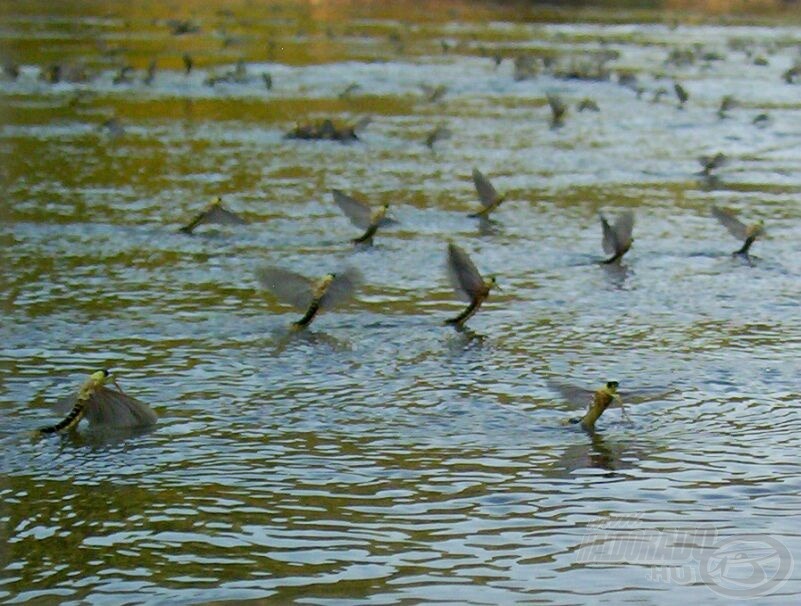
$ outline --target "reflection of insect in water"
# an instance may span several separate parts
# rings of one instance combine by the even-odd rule
[[[76,428],[80,421],[85,418],[93,425],[100,425],[119,428],[127,428],[151,425],[156,423],[157,417],[153,410],[146,404],[124,393],[107,369],[94,372],[76,393],[64,398],[55,407],[60,410],[69,410],[67,416],[57,424],[37,430],[37,434],[44,435],[68,431]],[[111,389],[105,385],[111,381],[117,389]]]

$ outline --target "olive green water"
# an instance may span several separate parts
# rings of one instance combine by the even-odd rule
[[[769,25],[636,13],[518,11],[482,5],[229,5],[225,11],[186,4],[87,5],[8,2],[1,7],[0,58],[20,64],[20,76],[0,82],[0,152],[3,313],[0,328],[0,600],[9,603],[193,603],[235,600],[317,604],[358,603],[730,603],[722,588],[765,593],[750,559],[706,581],[696,576],[732,542],[749,535],[799,554],[801,291],[801,87],[781,78],[799,56],[801,28],[795,15]],[[115,370],[125,390],[152,405],[161,419],[153,432],[114,434],[82,426],[77,434],[31,442],[30,430],[59,420],[48,406],[102,366]],[[654,534],[680,528],[717,533],[717,543],[699,546],[684,583],[637,557],[606,563],[581,561],[578,548],[605,523],[622,521]],[[265,262],[315,277],[349,264],[362,270],[366,284],[349,306],[322,314],[307,332],[287,337],[287,326],[300,315],[259,290],[252,270]],[[457,333],[441,324],[461,308],[444,275],[447,240],[463,245],[485,275],[496,274],[501,287],[469,323],[475,333]],[[553,381],[593,387],[609,379],[651,395],[628,400],[629,424],[615,408],[603,415],[593,436],[559,425],[586,403],[568,402],[549,386]],[[360,193],[374,204],[388,202],[400,223],[379,233],[373,249],[355,251],[347,241],[359,234],[331,200],[330,188]],[[620,269],[601,268],[599,210],[613,216],[626,208],[636,211],[635,243]],[[735,207],[748,220],[764,219],[770,237],[754,244],[752,265],[728,254],[740,245],[708,213],[712,204]],[[296,121],[329,117],[345,122],[374,118],[353,144],[285,140]],[[604,52],[609,78],[515,77],[512,57],[531,54],[582,70]],[[252,224],[241,228],[204,228],[191,238],[175,231],[216,194]],[[465,216],[479,204],[469,174],[478,166],[507,197],[489,230]],[[764,560],[788,579],[759,603],[791,604],[801,589],[801,571],[785,557]],[[83,83],[39,81],[40,72],[55,62],[84,66],[93,78]],[[700,178],[697,156],[720,152],[730,158],[714,179]],[[558,93],[570,107],[562,128],[552,128],[545,93]],[[244,58],[247,78],[208,87],[206,78],[231,71]],[[201,31],[174,37],[165,19],[193,19]],[[428,149],[424,137],[441,123],[453,134]],[[440,101],[427,101],[422,84],[448,87]],[[677,109],[674,78],[690,92],[685,109]],[[134,66],[131,83],[113,83],[120,64]],[[725,94],[738,100],[722,119],[716,113]],[[596,100],[600,113],[576,111],[585,96]],[[158,68],[150,85],[141,81],[152,57]],[[192,55],[195,69],[185,76],[181,54]],[[114,116],[125,132],[100,127]],[[634,87],[621,86],[622,74],[637,75]]]

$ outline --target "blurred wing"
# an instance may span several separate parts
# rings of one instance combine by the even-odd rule
[[[204,213],[203,223],[225,225],[243,225],[248,223],[236,214],[217,204],[216,204]]]
[[[320,301],[320,309],[330,309],[347,301],[353,298],[356,290],[362,281],[362,276],[360,272],[353,268],[348,268],[341,272],[338,272],[326,290]]]
[[[279,301],[292,305],[301,310],[307,309],[312,300],[312,285],[310,280],[303,276],[287,270],[268,266],[264,266],[256,269],[256,276],[262,287],[273,293]]]
[[[632,236],[634,221],[634,215],[632,211],[627,211],[618,217],[614,227],[616,239],[618,244],[622,249],[630,245]]]
[[[472,177],[482,205],[487,208],[494,203],[499,197],[497,192],[490,182],[479,170],[474,168],[472,173]]]
[[[711,211],[713,216],[736,238],[740,240],[745,240],[747,237],[747,226],[736,218],[732,211],[720,208],[716,206],[712,206]]]
[[[452,137],[452,131],[446,127],[442,126],[438,126],[430,135],[434,141],[446,139]]]
[[[617,241],[615,232],[609,224],[605,217],[601,214],[598,215],[601,221],[603,233],[602,240],[603,251],[608,254],[612,254],[617,252]]]
[[[592,400],[594,391],[566,383],[553,380],[547,380],[547,386],[556,391],[568,402],[576,406],[587,406]]]
[[[52,404],[51,408],[57,413],[66,414],[70,412],[78,401],[78,393],[76,392],[74,393],[60,398]]]
[[[240,225],[247,224],[247,222],[234,213],[222,207],[218,203],[214,205],[195,216],[188,224],[180,228],[180,231],[191,234],[194,229],[201,225],[208,224],[231,225]]]
[[[361,118],[357,122],[353,124],[352,128],[355,132],[366,128],[372,121],[372,116],[366,116]]]
[[[154,411],[146,404],[121,392],[104,386],[99,386],[86,402],[85,417],[92,425],[99,425],[122,428],[152,425],[157,422],[157,417]]]
[[[454,289],[459,297],[466,301],[471,301],[484,288],[484,282],[479,272],[468,256],[466,252],[454,243],[449,243],[448,247],[447,270],[450,281]]]
[[[332,192],[335,202],[343,212],[355,226],[361,229],[367,229],[371,223],[371,209],[368,204],[352,197],[339,190],[333,189]]]
[[[378,227],[383,227],[395,225],[399,224],[399,221],[393,218],[389,217],[383,217],[378,223]]]
[[[557,95],[553,94],[547,94],[546,98],[550,108],[554,114],[554,115],[563,114],[566,108],[564,103],[561,98]]]
[[[549,379],[547,382],[548,387],[561,394],[563,398],[573,405],[582,406],[588,405],[592,400],[594,395],[594,390],[579,387],[571,384]],[[618,391],[618,395],[622,401],[634,404],[647,401],[656,400],[669,394],[671,390],[667,390],[663,387],[654,386],[650,387],[641,387],[634,390],[628,390]]]
[[[662,398],[671,393],[671,391],[663,387],[655,386],[650,387],[640,387],[631,391],[626,390],[622,391],[618,391],[620,398],[626,403],[636,403],[650,401]]]

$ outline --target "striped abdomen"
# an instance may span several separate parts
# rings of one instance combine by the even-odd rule
[[[304,327],[311,323],[311,322],[319,310],[320,306],[320,298],[315,298],[310,305],[303,317],[292,324],[299,327]]]
[[[85,408],[85,402],[78,400],[70,412],[62,421],[55,425],[39,429],[38,432],[42,434],[48,434],[57,433],[62,431],[71,429],[76,426],[83,416]]]
[[[369,226],[363,235],[359,237],[352,240],[352,243],[357,244],[365,243],[372,244],[372,239],[379,227],[378,222],[375,222]]]
[[[757,235],[756,234],[748,236],[745,241],[742,247],[733,254],[738,254],[747,255],[750,248],[756,239]]]
[[[445,320],[445,324],[461,327],[468,319],[474,315],[485,299],[487,297],[475,297],[468,307],[460,314],[456,317]]]

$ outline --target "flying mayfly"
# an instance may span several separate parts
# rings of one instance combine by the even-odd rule
[[[288,270],[264,265],[256,270],[256,276],[262,287],[272,292],[279,301],[289,304],[304,312],[303,316],[292,324],[298,328],[308,326],[319,312],[331,309],[351,299],[362,280],[361,274],[356,269],[348,268],[341,272],[327,274],[316,280],[311,279]]]
[[[364,244],[371,246],[373,242],[373,238],[379,228],[397,223],[397,221],[386,216],[390,204],[384,204],[374,209],[367,203],[350,196],[339,190],[333,188],[332,193],[335,202],[353,225],[365,231],[362,235],[350,241],[355,244]]]
[[[737,219],[734,212],[728,209],[724,209],[713,205],[711,211],[714,217],[737,239],[743,241],[742,247],[731,254],[736,255],[740,255],[749,256],[749,250],[751,246],[757,238],[765,234],[764,223],[761,219],[754,224],[747,225]]]
[[[551,127],[556,128],[561,127],[564,123],[564,118],[567,112],[567,106],[559,95],[552,93],[548,93],[546,97],[551,113]]]
[[[180,232],[191,235],[198,226],[206,224],[231,225],[246,225],[248,222],[229,210],[223,205],[221,197],[216,196],[208,207],[196,216],[186,225],[179,229]]]
[[[457,329],[461,329],[469,318],[473,316],[489,295],[492,288],[496,286],[496,278],[492,275],[486,282],[482,277],[477,269],[465,251],[451,241],[448,245],[446,269],[451,283],[458,296],[469,303],[468,307],[457,316],[446,320],[446,324],[454,325]]]
[[[505,196],[499,194],[491,183],[478,169],[474,168],[472,172],[472,176],[474,184],[483,208],[476,212],[469,215],[470,217],[479,218],[488,218],[490,213],[498,207],[504,201]]]
[[[704,177],[709,178],[714,178],[713,171],[724,166],[729,161],[725,154],[719,152],[713,155],[705,155],[698,158],[698,160],[702,167],[702,169],[699,174]]]
[[[564,424],[579,424],[585,431],[593,431],[597,421],[607,408],[616,401],[619,403],[623,416],[627,417],[623,403],[618,391],[618,381],[609,381],[594,391],[556,382],[550,381],[549,385],[563,395],[566,399],[575,404],[588,402],[587,412],[583,416],[568,419]]]
[[[689,98],[689,95],[685,88],[678,82],[674,82],[674,91],[676,95],[679,102],[678,109],[683,109]]]
[[[612,227],[603,214],[599,214],[603,232],[602,243],[604,252],[613,256],[601,261],[604,264],[610,264],[619,261],[630,248],[633,241],[632,234],[634,222],[634,214],[630,211],[626,211],[620,215]]]
[[[425,144],[428,148],[433,150],[435,143],[443,140],[448,139],[452,136],[452,131],[443,125],[439,125],[426,135]]]
[[[108,370],[103,369],[92,374],[84,383],[77,392],[61,399],[56,405],[57,410],[69,411],[64,419],[55,425],[37,429],[37,434],[45,435],[64,432],[75,429],[82,419],[86,418],[90,424],[119,428],[128,428],[152,425],[157,422],[157,417],[153,410],[146,404],[124,393],[115,379]],[[110,382],[117,388],[115,389],[105,386]]]

